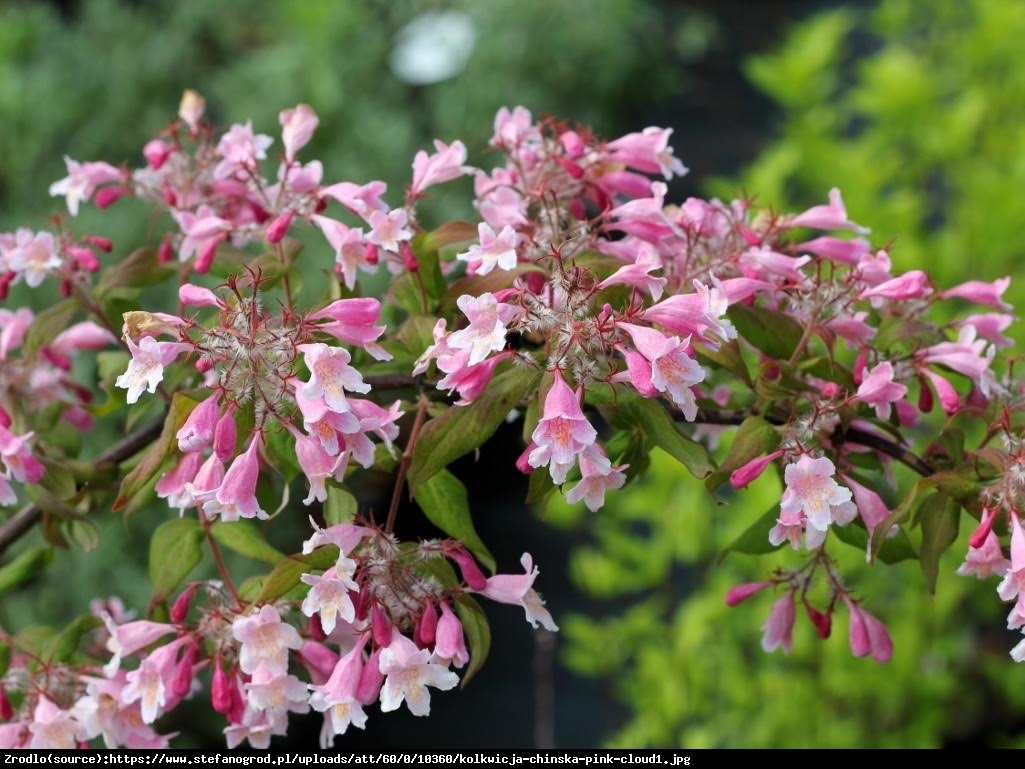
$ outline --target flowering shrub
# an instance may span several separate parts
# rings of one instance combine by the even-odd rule
[[[783,498],[725,550],[763,554],[789,544],[798,561],[728,592],[730,606],[772,590],[762,646],[789,652],[799,604],[815,633],[827,639],[837,610],[847,610],[850,652],[886,663],[895,651],[885,626],[841,575],[829,549],[853,545],[883,563],[916,558],[933,590],[939,557],[955,539],[962,511],[978,520],[962,574],[1003,576],[999,597],[1016,602],[1008,623],[1024,627],[1025,533],[1018,518],[1023,455],[1015,417],[1021,389],[997,351],[1008,346],[1007,279],[941,288],[920,270],[894,275],[887,251],[872,248],[834,189],[828,203],[793,215],[755,209],[745,200],[666,202],[666,180],[687,172],[669,145],[671,130],[651,128],[610,141],[518,108],[498,112],[491,144],[502,162],[490,171],[470,167],[461,141],[417,153],[402,204],[392,208],[384,182],[325,182],[322,163],[298,159],[320,121],[306,104],[281,112],[281,151],[247,121],[220,133],[204,119],[204,99],[189,90],[171,126],[144,145],[142,169],[67,159],[68,176],[50,186],[69,208],[48,231],[0,234],[0,291],[57,280],[66,299],[36,316],[25,308],[0,313],[0,505],[30,501],[0,526],[4,549],[39,523],[52,544],[90,543],[90,512],[138,508],[152,489],[173,510],[151,535],[148,619],[132,620],[116,602],[101,602],[59,632],[4,634],[0,738],[2,747],[167,746],[158,719],[189,696],[206,696],[224,719],[227,744],[263,747],[287,730],[289,713],[323,712],[322,747],[368,718],[367,707],[429,714],[431,692],[465,684],[484,662],[492,638],[476,596],[521,607],[532,626],[558,630],[534,586],[539,571],[525,552],[521,574],[502,574],[474,529],[466,490],[447,466],[484,445],[506,418],[522,419],[525,447],[517,464],[530,478],[529,503],[560,493],[600,514],[605,497],[643,473],[656,446],[715,491],[727,484],[741,490],[773,465],[783,470]],[[165,227],[158,245],[115,258],[121,244],[74,230],[74,216],[83,204],[105,209],[127,196],[151,203]],[[88,464],[48,437],[61,419],[82,430],[123,410],[135,429]],[[425,227],[416,210],[429,189],[471,175],[478,221]],[[267,520],[294,515],[290,487],[301,485],[312,516],[302,551],[285,556],[267,542]],[[312,227],[336,253],[320,289],[301,285],[299,229]],[[351,493],[348,478],[372,468],[393,474],[391,505],[380,519]],[[404,543],[393,531],[406,490],[446,539]],[[46,564],[46,552],[30,549],[0,570],[0,584],[15,585]],[[270,572],[235,584],[220,548],[269,563]],[[103,355],[97,384],[75,381],[72,355]],[[217,581],[186,581],[207,549],[221,574]],[[385,301],[361,294],[367,276],[391,274]],[[729,452],[713,459],[720,429],[737,427]],[[151,298],[171,283],[178,293],[162,306]],[[153,402],[163,413],[137,425]],[[971,303],[991,310],[952,315]],[[898,464],[921,476],[909,484]]]

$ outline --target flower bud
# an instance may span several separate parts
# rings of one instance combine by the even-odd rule
[[[438,619],[437,613],[433,604],[428,602],[418,623],[416,630],[418,638],[418,645],[422,648],[427,648],[433,646],[435,642]]]
[[[391,643],[392,637],[392,628],[391,621],[376,602],[371,609],[371,616],[373,636],[375,644],[381,647],[387,646]]]
[[[237,426],[233,415],[234,405],[229,405],[218,421],[214,433],[214,452],[222,462],[227,462],[234,456],[237,442]]]
[[[380,648],[375,648],[361,670],[359,681],[355,694],[356,700],[364,705],[369,705],[377,701],[385,676],[381,673],[379,664]]]
[[[406,269],[411,272],[417,272],[419,268],[418,260],[407,240],[400,243],[400,252],[403,258]]]
[[[112,252],[112,241],[109,239],[104,237],[93,235],[86,235],[81,239],[85,242],[98,248],[107,253]]]
[[[169,618],[173,623],[180,624],[184,622],[188,614],[190,607],[192,598],[200,586],[200,583],[192,583],[177,598],[171,608],[169,614]]]
[[[270,243],[279,243],[285,236],[292,223],[294,217],[294,213],[290,208],[280,215],[268,226],[266,235],[267,239]]]
[[[166,238],[161,241],[161,243],[158,249],[158,261],[163,264],[166,264],[174,261],[174,252],[169,240]]]
[[[13,707],[8,696],[5,688],[0,683],[0,720],[4,721],[8,721],[13,717],[14,713]]]
[[[805,607],[809,619],[815,627],[817,633],[821,639],[828,639],[831,633],[831,614],[819,612],[819,611],[806,602]]]
[[[741,467],[731,473],[729,480],[732,486],[737,489],[744,488],[758,478],[771,463],[777,458],[782,455],[782,451],[778,450],[769,454],[750,461]]]
[[[455,561],[459,567],[464,580],[469,587],[476,591],[484,590],[487,585],[487,581],[485,577],[470,554],[463,547],[457,547],[446,553],[448,557]]]
[[[773,586],[775,584],[770,581],[762,581],[760,582],[746,583],[733,587],[727,592],[725,600],[726,604],[731,607],[736,606],[745,601],[762,590]]]
[[[110,186],[99,189],[96,193],[94,199],[94,203],[97,208],[102,209],[108,208],[118,201],[122,196],[128,192],[128,188],[121,186]]]
[[[175,697],[183,698],[189,694],[191,690],[194,673],[194,662],[198,655],[198,648],[193,645],[189,645],[185,650],[179,662],[172,680],[171,687],[171,692]]]
[[[214,660],[214,668],[211,687],[211,703],[214,710],[219,713],[224,714],[228,714],[232,707],[232,687],[227,674],[223,670],[220,655]]]
[[[200,251],[196,258],[194,268],[197,273],[203,274],[207,273],[212,265],[216,252],[221,243],[226,239],[226,234],[222,232],[207,242]]]

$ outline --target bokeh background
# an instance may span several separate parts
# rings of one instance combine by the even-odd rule
[[[672,196],[754,194],[761,204],[795,209],[821,202],[830,186],[840,186],[853,219],[870,227],[901,269],[926,268],[943,283],[1016,274],[1025,250],[1025,66],[1025,5],[1015,0],[880,0],[876,2],[597,0],[151,0],[7,1],[0,4],[0,232],[24,224],[40,228],[59,203],[47,198],[48,183],[64,175],[62,156],[136,162],[145,139],[173,117],[183,87],[203,92],[213,119],[225,124],[252,118],[258,130],[276,135],[278,110],[304,101],[315,107],[322,124],[305,156],[322,158],[329,178],[405,184],[412,155],[435,138],[464,140],[481,166],[495,109],[516,104],[593,127],[606,138],[654,124],[675,128],[673,145],[692,173],[672,186]],[[896,654],[888,666],[849,657],[843,620],[825,643],[799,622],[792,656],[763,655],[758,644],[769,597],[729,610],[722,601],[729,585],[766,574],[776,560],[733,555],[719,565],[717,552],[779,498],[779,480],[768,477],[723,507],[658,455],[647,479],[615,495],[598,515],[559,503],[534,511],[522,504],[527,484],[512,467],[520,446],[515,424],[496,437],[477,462],[464,459],[454,470],[469,486],[479,529],[506,572],[529,549],[543,569],[538,584],[563,631],[556,636],[531,631],[515,608],[488,607],[495,637],[489,665],[463,692],[435,695],[430,719],[372,713],[367,730],[339,739],[346,748],[633,747],[861,747],[1008,746],[1025,744],[1025,672],[1012,664],[994,587],[953,576],[965,543],[949,551],[934,599],[914,563],[870,570],[852,549],[843,567],[894,635]],[[68,620],[97,596],[118,595],[134,608],[145,608],[147,536],[169,513],[157,504],[126,520],[111,514],[97,520],[101,535],[97,552],[61,551],[47,573],[0,598],[0,624],[10,629]],[[154,236],[144,211],[128,201],[100,215],[84,212],[81,224],[130,247]],[[166,723],[182,746],[221,746],[220,725],[205,706],[181,707]],[[288,739],[292,748],[313,748],[320,717],[296,721]],[[294,528],[275,528],[278,546],[292,550],[303,537],[299,510]],[[437,216],[469,216],[456,194],[433,201]],[[404,536],[433,535],[409,513],[401,517]],[[310,259],[329,259],[324,245],[310,240]],[[110,436],[99,433],[85,449],[96,453]],[[1024,280],[1012,287],[1012,302],[1025,300]],[[38,307],[55,298],[44,292],[32,298]]]

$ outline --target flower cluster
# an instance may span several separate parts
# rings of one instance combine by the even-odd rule
[[[14,658],[0,688],[0,714],[8,723],[0,727],[0,748],[74,748],[99,738],[107,748],[166,748],[172,735],[157,732],[156,721],[196,693],[197,676],[208,674],[210,705],[227,720],[224,732],[228,748],[246,741],[253,747],[268,748],[272,736],[286,734],[290,713],[322,712],[321,747],[327,748],[351,726],[363,729],[374,702],[386,713],[404,705],[417,717],[430,713],[430,689],[450,690],[460,682],[456,671],[473,664],[475,651],[463,623],[480,621],[471,594],[523,607],[530,623],[557,630],[533,584],[538,573],[527,553],[523,557],[524,573],[485,577],[470,554],[457,542],[446,540],[405,547],[379,529],[347,524],[316,530],[303,549],[327,567],[301,576],[309,590],[304,599],[240,604],[218,583],[195,583],[187,587],[170,607],[169,622],[131,621],[103,606],[97,610],[103,622],[90,653],[98,657],[110,653],[107,664],[37,667],[24,656]],[[446,558],[462,572],[461,582],[443,565]]]

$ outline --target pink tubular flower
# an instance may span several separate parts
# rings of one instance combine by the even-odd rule
[[[477,297],[465,295],[459,297],[456,304],[469,321],[469,326],[454,332],[448,336],[447,342],[449,347],[455,350],[470,349],[468,364],[472,366],[481,362],[492,352],[500,352],[505,348],[506,342],[507,325],[520,311],[514,306],[498,301],[493,294],[486,292]]]
[[[106,626],[109,635],[105,646],[113,655],[111,659],[103,668],[104,675],[109,678],[114,676],[119,667],[123,657],[131,655],[153,643],[160,638],[176,631],[175,627],[169,624],[152,622],[143,620],[117,625],[109,613],[104,612],[100,615]]]
[[[430,661],[431,653],[425,649],[419,649],[403,635],[396,633],[391,645],[381,651],[379,663],[380,671],[386,677],[380,693],[380,705],[382,713],[397,710],[404,700],[411,714],[418,716],[428,716],[430,711],[430,696],[428,686],[444,691],[454,688],[459,682],[458,676],[443,666]]]
[[[46,472],[45,467],[33,456],[29,442],[35,434],[31,432],[19,436],[11,432],[6,428],[0,426],[0,458],[8,473],[13,476],[16,481],[23,483],[27,482],[36,483],[42,479]]]
[[[980,281],[969,281],[947,290],[941,294],[941,298],[959,297],[975,303],[994,307],[1008,313],[1013,309],[1011,305],[1005,302],[1001,298],[1010,284],[1010,276],[989,283]]]
[[[790,220],[788,227],[796,227],[800,226],[823,230],[842,229],[850,229],[860,233],[867,233],[867,229],[856,224],[848,219],[847,212],[843,202],[840,190],[836,188],[832,188],[829,193],[829,204],[812,207]]]
[[[182,636],[158,648],[145,657],[136,669],[127,674],[126,679],[127,684],[121,692],[121,702],[126,705],[139,701],[142,721],[147,724],[152,724],[161,713],[172,706],[174,697],[171,686],[177,667],[178,654],[184,644],[192,642],[188,636]]]
[[[644,313],[645,320],[657,323],[670,331],[683,337],[695,335],[712,346],[718,346],[719,340],[728,340],[736,338],[736,330],[724,316],[730,301],[724,291],[718,287],[708,287],[698,281],[694,281],[695,293],[674,295],[647,309]]]
[[[731,473],[729,480],[732,486],[737,489],[744,488],[759,477],[769,465],[783,453],[780,449],[767,455],[753,459],[741,467]]]
[[[210,516],[218,516],[225,522],[235,521],[241,518],[254,518],[265,519],[269,517],[261,507],[255,495],[259,472],[259,460],[258,455],[262,440],[261,434],[257,431],[246,451],[235,458],[225,474],[223,480],[211,499],[206,500],[203,505],[203,512]]]
[[[368,245],[361,228],[351,228],[336,220],[324,216],[314,215],[311,220],[322,232],[335,252],[336,265],[340,270],[346,287],[352,290],[356,285],[357,269],[370,273],[376,272],[377,265],[368,259]]]
[[[529,553],[524,553],[521,558],[521,563],[525,571],[523,575],[511,575],[497,574],[487,579],[485,587],[479,592],[492,600],[502,603],[523,606],[527,620],[535,629],[539,625],[552,632],[557,632],[559,628],[554,622],[539,594],[533,590],[533,584],[540,572],[533,564],[532,558]]]
[[[697,413],[697,406],[691,387],[705,379],[705,371],[688,353],[690,346],[690,337],[682,341],[676,336],[667,336],[651,328],[622,322],[619,326],[628,332],[636,348],[651,363],[651,384],[656,390],[668,394],[670,398],[683,412],[686,419],[692,422]]]
[[[882,498],[874,491],[860,484],[848,476],[844,476],[844,480],[852,491],[855,504],[870,536],[874,531],[876,526],[888,517],[890,512]],[[887,536],[893,535],[895,531],[887,532]]]
[[[366,221],[372,229],[366,237],[367,241],[386,251],[393,253],[398,253],[401,243],[408,242],[413,235],[413,230],[408,227],[408,215],[405,209],[395,209],[387,213],[376,210],[371,212]]]
[[[285,156],[288,161],[293,161],[298,151],[306,145],[310,140],[319,123],[319,118],[311,107],[305,104],[299,104],[296,108],[283,110],[279,115],[279,120],[282,127],[282,138],[285,150]]]
[[[219,395],[213,394],[193,409],[176,435],[179,448],[183,453],[191,453],[198,452],[210,445],[213,439],[215,429],[220,414]]]
[[[760,582],[747,583],[736,586],[732,588],[727,592],[725,600],[727,606],[734,607],[747,600],[759,592],[774,585],[772,581],[764,581]]]
[[[214,170],[214,176],[219,179],[230,178],[240,171],[255,171],[258,161],[266,158],[266,151],[274,141],[271,137],[264,135],[254,135],[251,120],[242,125],[236,123],[223,135],[218,144],[217,150],[222,159]]]
[[[196,307],[217,307],[222,310],[226,308],[225,303],[212,291],[206,288],[188,283],[185,283],[179,287],[179,300],[185,305]]]
[[[1025,592],[1025,533],[1018,515],[1011,513],[1011,519],[1010,566],[997,589],[998,596],[1004,601],[1010,601],[1014,600]]]
[[[351,410],[344,391],[366,393],[370,391],[370,385],[365,384],[360,373],[349,364],[351,357],[346,350],[321,343],[301,344],[297,348],[304,354],[305,362],[311,374],[310,380],[302,386],[302,396],[313,404],[321,403],[325,409],[337,413],[345,413]],[[304,411],[304,415],[309,419],[311,415]]]
[[[363,654],[368,638],[364,633],[349,652],[338,660],[325,684],[310,687],[312,693],[308,701],[314,710],[324,713],[324,725],[320,737],[320,746],[325,749],[331,747],[335,736],[344,734],[350,725],[363,730],[368,719],[357,697],[357,691],[364,667]]]
[[[605,492],[610,489],[619,489],[625,484],[626,478],[623,472],[629,466],[625,465],[613,467],[601,447],[595,443],[585,449],[578,458],[582,479],[565,493],[566,502],[573,504],[582,500],[593,513],[603,507]]]
[[[159,342],[151,336],[142,337],[137,345],[129,335],[124,338],[132,356],[126,371],[115,380],[115,386],[127,389],[127,403],[132,404],[137,402],[139,397],[144,390],[150,393],[155,392],[163,377],[163,368],[168,365],[183,352],[190,350],[191,346],[183,343]]]
[[[440,602],[441,616],[438,620],[435,635],[434,657],[444,663],[452,664],[456,667],[462,667],[469,662],[469,654],[466,648],[463,630],[461,623],[446,601]]]
[[[792,648],[792,632],[796,617],[796,612],[793,591],[789,591],[774,603],[769,616],[763,628],[764,632],[762,643],[763,651],[770,652],[782,647],[784,653],[789,654]]]
[[[797,245],[797,249],[801,251],[807,251],[825,258],[851,265],[857,264],[862,257],[869,252],[870,246],[869,241],[863,238],[857,238],[846,240],[828,236],[823,236]]]
[[[882,361],[872,369],[866,371],[861,383],[853,399],[867,403],[875,408],[877,416],[881,419],[888,419],[891,411],[891,404],[906,397],[908,391],[905,385],[894,382],[894,372],[892,364],[888,361]]]
[[[898,277],[887,280],[871,288],[862,291],[859,295],[859,299],[874,298],[882,298],[897,301],[904,301],[925,296],[932,292],[928,285],[928,278],[922,270],[912,270]]]
[[[458,259],[472,264],[476,263],[476,273],[480,275],[487,275],[496,267],[501,270],[513,270],[518,262],[517,249],[522,238],[511,226],[505,225],[498,234],[489,224],[481,222],[478,226],[478,233],[479,243],[470,246],[468,251],[457,256]]]
[[[68,176],[52,184],[49,189],[49,195],[54,196],[65,196],[69,214],[76,217],[81,202],[90,200],[99,185],[120,180],[123,172],[106,162],[90,162],[80,163],[66,156],[65,160]]]
[[[994,575],[1004,576],[1011,567],[1011,561],[1004,556],[998,537],[990,530],[980,547],[969,547],[964,563],[958,568],[956,573],[961,576],[975,576],[980,579],[984,579]]]
[[[296,455],[300,466],[309,483],[310,489],[309,494],[302,502],[307,506],[315,500],[322,502],[327,499],[326,480],[343,474],[349,458],[347,452],[340,452],[333,456],[326,451],[321,441],[305,436],[289,425],[290,430],[295,438]]]
[[[572,464],[578,454],[595,442],[598,433],[582,413],[578,394],[573,391],[564,380],[560,371],[556,368],[553,384],[546,397],[541,418],[531,437],[536,447],[529,456],[528,460],[531,466],[536,468],[548,465],[553,462],[561,465]]]
[[[84,321],[73,325],[57,335],[47,347],[51,350],[62,355],[70,355],[81,350],[97,351],[116,343],[117,339],[111,332],[91,321]]]
[[[887,662],[892,658],[893,650],[892,641],[884,625],[875,617],[861,607],[857,602],[845,597],[846,602],[850,611],[850,621],[849,640],[851,651],[854,656],[859,657],[871,655],[876,661],[882,663]]]
[[[813,458],[805,453],[796,462],[787,466],[784,472],[786,486],[781,503],[781,514],[786,515],[796,515],[803,513],[809,525],[821,532],[825,532],[831,523],[846,525],[858,512],[851,500],[853,494],[849,489],[839,486],[834,479],[835,467],[827,457]]]
[[[344,342],[365,348],[378,360],[388,360],[391,356],[374,343],[385,331],[387,327],[376,324],[380,318],[381,306],[379,300],[372,298],[351,298],[337,300],[308,317],[308,321],[329,321],[315,326],[317,331],[324,332]]]
[[[41,232],[33,234],[27,230],[19,230],[16,236],[16,247],[7,254],[7,268],[23,277],[28,286],[34,288],[42,284],[46,277],[58,270],[63,263],[56,250],[56,241],[50,232]]]
[[[649,126],[639,133],[630,133],[605,145],[612,161],[621,163],[646,173],[662,173],[667,180],[687,174],[688,170],[679,159],[673,155],[673,148],[667,145],[673,130]]]
[[[466,365],[470,354],[470,350],[463,350],[456,356],[447,358],[446,362],[459,361],[462,365],[452,366],[453,370],[449,372],[439,358],[439,367],[442,371],[446,371],[446,376],[437,382],[438,390],[447,390],[450,394],[453,390],[458,391],[460,398],[455,405],[467,405],[481,396],[490,382],[499,363],[514,356],[513,351],[506,351],[493,356],[482,362],[473,366]]]
[[[33,719],[28,728],[31,738],[28,747],[32,749],[72,749],[78,747],[78,743],[85,739],[86,731],[84,726],[73,718],[69,712],[61,709],[45,696],[41,695],[33,713]]]
[[[325,633],[330,634],[335,629],[337,619],[350,624],[355,618],[355,609],[349,591],[358,591],[359,587],[352,577],[356,567],[355,562],[344,556],[340,556],[337,566],[327,570],[323,575],[303,574],[300,580],[311,587],[302,605],[302,613],[310,618],[317,613]]]
[[[467,156],[466,146],[460,141],[454,141],[450,146],[436,139],[434,145],[437,152],[431,156],[422,150],[418,151],[413,162],[413,179],[411,191],[414,196],[418,196],[429,187],[452,180],[473,172],[474,169],[464,166]]]
[[[237,618],[232,625],[232,636],[242,644],[239,655],[239,666],[243,673],[253,674],[260,665],[265,666],[272,674],[281,675],[287,674],[289,650],[299,650],[304,643],[294,627],[281,621],[281,617],[272,605],[264,605],[257,613]]]
[[[197,213],[183,212],[176,216],[184,236],[178,253],[180,262],[187,262],[193,255],[198,254],[206,260],[205,256],[216,249],[233,227],[232,222],[215,215],[208,207],[202,206]],[[197,264],[201,261],[197,257]]]

